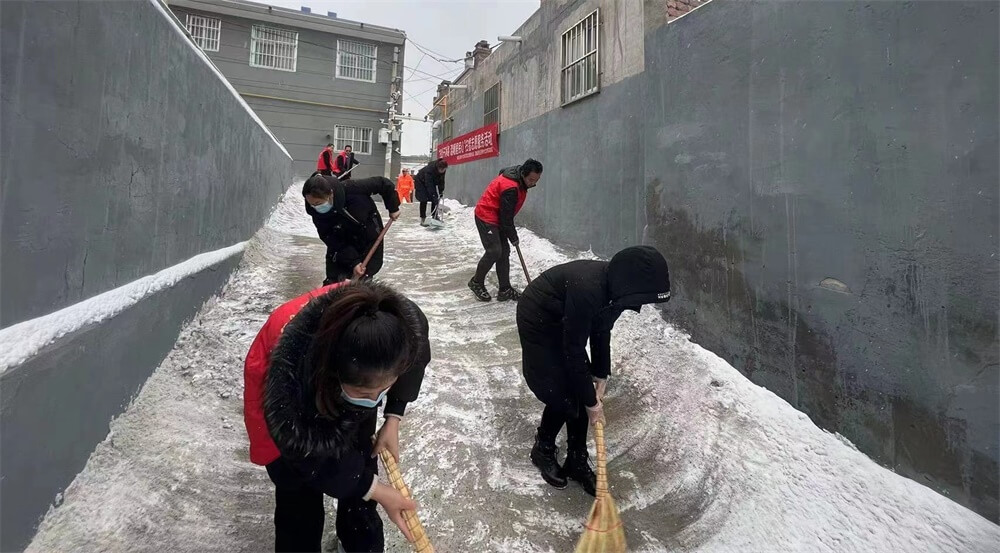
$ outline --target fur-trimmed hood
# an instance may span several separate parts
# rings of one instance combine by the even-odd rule
[[[351,285],[344,285],[312,300],[284,327],[279,341],[272,353],[265,383],[263,409],[268,431],[282,455],[292,459],[319,456],[339,457],[346,450],[352,448],[358,425],[371,413],[343,403],[339,413],[334,419],[320,414],[316,404],[315,371],[310,358],[311,345],[324,312],[343,290],[349,289]],[[430,357],[426,319],[418,307],[407,299],[410,308],[404,313],[412,327],[420,329],[417,338],[418,352],[409,370],[400,377],[387,394],[385,411],[402,415],[407,402],[416,400],[425,369]],[[365,285],[383,286],[377,282]]]

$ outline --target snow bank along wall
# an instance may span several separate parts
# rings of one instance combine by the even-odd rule
[[[291,179],[291,159],[183,34],[161,5],[148,2],[97,2],[81,1],[4,1],[0,8],[2,48],[2,189],[0,233],[0,386],[2,390],[0,551],[23,548],[49,504],[83,466],[95,445],[107,435],[109,419],[119,413],[173,344],[181,324],[222,285],[239,260],[239,245],[208,263],[204,271],[185,262],[195,256],[240,244],[254,234]],[[166,269],[175,285],[129,292],[124,311],[104,319],[95,306],[88,324],[65,308]],[[70,333],[46,345],[23,331],[46,315],[42,329]]]
[[[755,381],[780,395],[824,428],[841,433],[876,460],[961,502],[992,520],[998,521],[998,191],[998,2],[739,2],[715,0],[668,24],[668,2],[647,0],[640,8],[622,2],[544,0],[539,11],[516,32],[524,42],[503,45],[462,80],[447,98],[456,136],[483,125],[483,91],[501,82],[501,157],[450,167],[446,194],[472,204],[499,167],[535,156],[546,165],[542,182],[531,194],[518,221],[554,239],[609,255],[622,247],[643,241],[659,246],[670,262],[676,295],[664,313]],[[601,93],[559,107],[560,34],[600,7]]]

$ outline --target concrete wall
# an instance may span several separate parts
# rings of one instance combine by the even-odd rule
[[[0,13],[2,52],[0,167],[0,325],[9,337],[16,323],[39,317],[175,265],[201,253],[227,247],[250,238],[291,181],[291,159],[179,31],[165,11],[150,2],[96,2],[80,1],[4,1]],[[3,368],[0,430],[1,551],[23,548],[48,504],[79,472],[96,443],[106,436],[109,419],[120,411],[167,352],[184,320],[224,283],[239,256],[224,260],[142,300],[114,317],[82,328],[53,342],[22,364]]]
[[[482,91],[499,77],[503,84],[501,158],[450,167],[447,194],[471,204],[499,167],[533,155],[547,166],[542,180],[530,196],[518,221],[554,239],[609,255],[624,245],[645,241],[662,249],[671,265],[676,296],[665,312],[698,341],[809,415],[820,426],[842,434],[875,459],[997,521],[1000,368],[997,314],[1000,310],[998,267],[998,6],[996,2],[712,2],[669,24],[663,0],[646,0],[642,22],[625,31],[645,30],[643,73],[603,85],[599,95],[536,115],[525,98],[508,99],[507,90],[539,90],[543,100],[558,95],[533,68],[543,67],[567,22],[558,18],[586,4],[548,0],[526,25],[522,47],[503,46],[464,83],[476,83],[452,105],[456,136],[482,124]],[[608,31],[608,19],[602,14],[603,52],[633,41]]]
[[[528,22],[513,34],[525,37],[521,45],[503,44],[461,83],[470,88],[453,90],[448,97],[455,137],[483,126],[483,94],[497,82],[501,82],[500,157],[449,167],[445,195],[472,205],[499,169],[535,157],[546,167],[540,185],[531,191],[518,221],[558,241],[606,254],[640,241],[644,221],[641,112],[642,81],[638,76],[643,66],[642,17],[641,4],[608,0],[564,1],[546,0]],[[601,8],[602,89],[599,94],[560,108],[560,35],[596,9]]]
[[[286,18],[277,23],[189,8],[184,1],[171,7],[182,22],[186,23],[186,14],[191,13],[221,19],[220,51],[206,53],[271,129],[294,158],[296,174],[303,176],[315,171],[317,157],[322,148],[333,139],[336,124],[372,129],[372,144],[370,154],[360,154],[358,144],[353,144],[360,166],[351,173],[358,177],[382,175],[384,171],[386,147],[378,143],[378,129],[385,127],[379,120],[385,118],[389,98],[394,46],[400,49],[398,76],[403,77],[404,47],[402,33],[367,32],[358,37],[298,27],[299,20]],[[256,23],[292,30],[298,33],[297,67],[295,72],[250,66],[251,28]],[[376,82],[372,83],[335,77],[337,39],[375,44],[377,48]],[[393,156],[393,176],[399,172],[399,154]],[[208,9],[212,2],[193,2]],[[328,18],[315,16],[310,18],[323,22]]]

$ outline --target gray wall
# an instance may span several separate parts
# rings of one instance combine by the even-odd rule
[[[483,126],[484,92],[498,81],[502,83],[500,157],[449,167],[445,195],[472,205],[501,167],[519,164],[531,156],[542,162],[545,169],[540,185],[532,190],[517,221],[560,242],[607,255],[640,241],[644,224],[642,145],[642,80],[623,69],[641,66],[641,61],[620,61],[615,57],[641,56],[641,26],[632,24],[628,10],[606,0],[544,1],[531,20],[514,34],[524,37],[522,43],[514,47],[503,45],[461,83],[471,88],[455,90],[448,96],[455,137]],[[558,36],[600,6],[602,14],[603,85],[600,94],[532,116],[540,104],[560,105]],[[520,97],[527,91],[531,98]]]
[[[531,155],[546,164],[543,180],[530,194],[519,222],[557,240],[609,255],[622,246],[645,240],[665,252],[677,294],[664,313],[753,380],[780,395],[823,427],[843,434],[873,458],[997,521],[1000,369],[997,315],[1000,310],[998,270],[998,4],[994,2],[713,2],[666,26],[663,1],[645,1],[644,73],[604,87],[599,95],[501,129],[501,158],[450,167],[446,194],[473,203],[499,167]],[[554,20],[576,3],[544,3],[533,19],[517,62],[498,71],[506,88],[531,87],[517,68],[531,67],[565,26]],[[481,98],[453,111],[456,135],[481,125]],[[617,43],[604,34],[602,49]]]
[[[998,259],[998,4],[982,2],[715,2],[647,36],[645,173],[649,237],[668,256],[679,294],[668,310],[694,332],[692,337],[812,417],[819,426],[840,432],[875,459],[972,507],[992,520],[998,521]]]
[[[176,264],[204,252],[226,247],[250,238],[291,181],[291,161],[163,14],[150,2],[91,2],[83,0],[42,2],[4,1],[0,17],[2,48],[0,193],[0,326],[5,327],[49,313]],[[107,433],[108,420],[119,412],[168,350],[182,324],[224,283],[238,256],[188,278],[112,318],[54,342],[29,361],[0,374],[2,394],[0,495],[3,499],[1,550],[22,548],[49,502],[82,468],[91,450]]]
[[[357,160],[363,164],[351,173],[359,177],[383,175],[386,149],[378,141],[378,130],[383,127],[379,120],[385,118],[390,89],[394,45],[400,48],[398,76],[402,77],[404,47],[377,40],[381,33],[361,38],[220,14],[177,6],[171,6],[179,19],[186,24],[186,13],[192,13],[221,19],[220,51],[206,53],[240,93],[303,101],[342,107],[338,108],[247,96],[246,100],[272,130],[295,160],[294,168],[297,175],[307,175],[314,171],[319,152],[333,138],[335,124],[373,129],[372,151],[370,155],[357,155]],[[298,32],[297,68],[295,72],[249,66],[251,29],[255,22]],[[376,82],[372,83],[335,77],[337,38],[377,45]],[[393,175],[398,174],[399,158],[397,153],[393,158]],[[315,16],[320,21],[327,18]]]

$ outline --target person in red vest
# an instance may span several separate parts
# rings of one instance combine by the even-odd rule
[[[375,505],[380,505],[409,541],[413,540],[401,511],[414,511],[417,504],[378,480],[376,455],[384,449],[399,460],[399,429],[407,404],[417,399],[430,355],[427,318],[413,302],[386,285],[370,281],[327,285],[296,298],[276,308],[258,333],[245,360],[244,418],[249,439],[251,462],[264,466],[275,487],[275,551],[320,551],[324,524],[323,494],[338,498],[336,529],[341,551],[384,552],[383,526]],[[378,406],[383,403],[384,423],[374,439]]]
[[[329,143],[321,152],[317,160],[317,171],[326,176],[332,176],[334,167],[334,153],[333,144]]]
[[[497,301],[517,301],[521,294],[511,286],[509,276],[510,269],[509,262],[510,244],[517,246],[519,241],[513,220],[515,215],[521,210],[527,195],[527,190],[537,185],[543,170],[542,163],[533,159],[528,159],[521,165],[504,169],[486,188],[475,208],[475,220],[485,252],[478,264],[476,272],[468,284],[478,300],[486,302],[492,299],[485,286],[485,276],[495,264],[499,285]]]
[[[343,151],[336,158],[333,169],[333,174],[343,180],[347,180],[351,179],[350,169],[361,163],[355,159],[351,145],[346,145]]]

